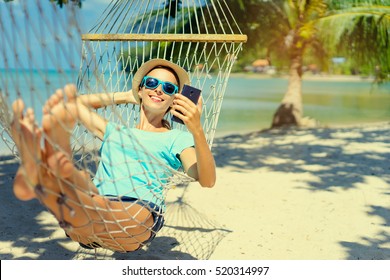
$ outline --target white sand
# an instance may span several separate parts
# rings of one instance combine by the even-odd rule
[[[185,188],[179,187],[170,191],[168,201],[174,202],[180,196],[180,201],[173,204],[167,215],[167,225],[149,247],[136,253],[122,254],[99,249],[97,253],[97,259],[271,259],[284,260],[329,259],[333,260],[352,259],[390,259],[390,123],[357,127],[267,132],[236,135],[217,138],[213,149],[218,167],[218,183],[213,189],[203,189],[194,183]],[[12,177],[18,165],[12,160],[2,160],[0,167],[1,180],[0,197],[0,259],[94,259],[94,251],[83,250],[76,243],[69,241],[54,220],[37,201],[24,202],[16,200],[12,193]]]

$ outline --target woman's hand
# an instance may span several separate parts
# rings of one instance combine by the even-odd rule
[[[202,111],[202,97],[199,98],[198,104],[194,104],[190,99],[185,96],[181,94],[176,94],[173,103],[171,113],[175,116],[181,119],[184,123],[189,131],[193,134],[197,132],[201,131],[202,128],[201,119],[200,119]]]

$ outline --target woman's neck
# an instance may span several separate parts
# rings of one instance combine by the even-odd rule
[[[136,128],[141,130],[148,131],[157,131],[159,132],[164,131],[168,131],[169,129],[164,126],[162,121],[163,117],[164,116],[153,116],[150,114],[146,114],[142,109],[141,111],[140,118],[140,122],[137,124]]]
[[[140,122],[136,127],[138,129],[146,131],[151,131],[160,132],[167,131],[170,129],[168,129],[161,124],[162,125],[156,126],[155,125],[148,123],[144,123]]]

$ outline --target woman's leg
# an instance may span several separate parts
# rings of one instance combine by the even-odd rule
[[[85,177],[85,172],[80,171],[72,164],[71,157],[70,137],[78,114],[77,108],[72,101],[75,91],[74,87],[66,86],[63,91],[57,91],[44,107],[43,130],[47,139],[45,139],[46,159],[48,169],[41,183],[45,188],[46,195],[39,199],[50,209],[63,226],[68,226],[69,233],[86,237],[94,235],[102,239],[119,243],[128,251],[136,250],[140,243],[150,238],[150,229],[153,225],[153,217],[148,209],[138,204],[124,203],[109,200],[105,197],[98,195],[96,188],[89,178]],[[64,104],[64,92],[69,102]]]

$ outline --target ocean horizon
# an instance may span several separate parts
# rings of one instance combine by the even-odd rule
[[[321,125],[328,126],[349,125],[366,123],[390,121],[390,83],[375,86],[370,79],[364,79],[346,76],[342,77],[336,76],[333,80],[331,76],[311,76],[303,79],[302,88],[304,107],[304,116],[314,119]],[[232,133],[241,133],[269,128],[271,124],[273,115],[278,107],[287,89],[288,79],[283,77],[279,78],[253,74],[232,74],[229,80],[222,105],[217,127],[216,136]],[[36,111],[38,123],[41,118],[41,108],[45,101],[55,89],[63,87],[67,83],[77,83],[78,71],[64,71],[60,73],[54,70],[12,71],[0,70],[0,89],[9,94],[4,98],[9,108],[15,98],[22,97],[26,102],[27,106],[31,106]],[[1,143],[0,148],[0,154],[5,153],[10,150]]]

